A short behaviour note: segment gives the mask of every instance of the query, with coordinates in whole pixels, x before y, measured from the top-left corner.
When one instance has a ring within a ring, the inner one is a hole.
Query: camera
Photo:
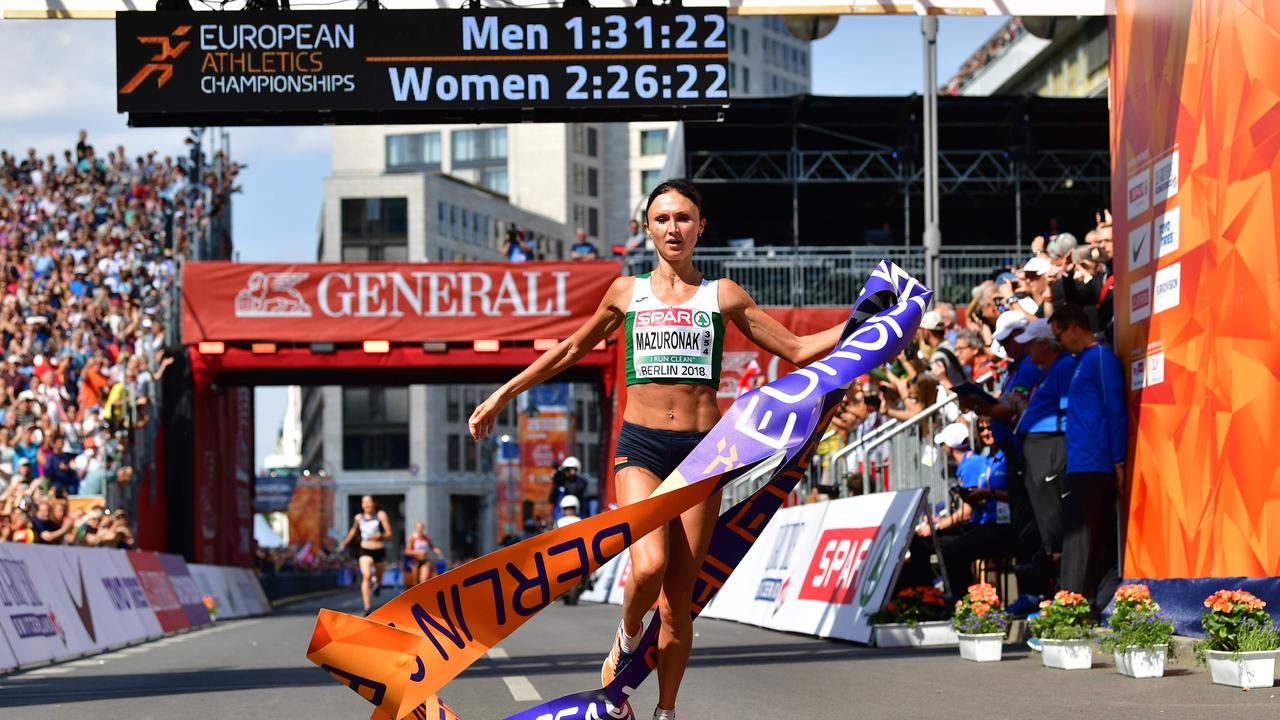
[[[1076,263],[1088,261],[1091,262],[1098,262],[1101,258],[1101,253],[1098,248],[1089,246],[1075,248],[1072,252],[1071,256],[1072,262]]]

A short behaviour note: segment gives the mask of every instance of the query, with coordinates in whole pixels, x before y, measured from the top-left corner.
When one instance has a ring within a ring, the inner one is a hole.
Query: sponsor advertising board
[[[779,630],[867,643],[871,639],[869,616],[880,609],[892,589],[923,504],[923,490],[882,493],[785,508],[778,512],[701,615]],[[582,599],[620,604],[629,577],[630,559],[625,552],[600,569],[596,587]]]
[[[168,632],[211,623],[203,602],[204,594],[217,598],[220,608],[234,604],[244,609],[238,616],[266,613],[270,608],[251,569],[207,566],[201,571],[226,579],[207,588],[180,556],[112,549],[0,543],[0,670],[72,658],[160,636]]]

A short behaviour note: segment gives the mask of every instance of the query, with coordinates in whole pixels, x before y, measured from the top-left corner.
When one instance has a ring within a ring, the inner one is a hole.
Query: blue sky
[[[100,148],[123,144],[132,156],[155,148],[165,155],[182,152],[183,129],[128,129],[124,117],[115,113],[113,24],[105,21],[0,21],[0,46],[8,58],[41,58],[39,72],[0,72],[0,147],[22,153],[35,146],[41,155],[73,147],[77,130],[88,129],[91,142]],[[329,131],[324,127],[230,129],[232,155],[249,168],[241,175],[244,192],[235,198],[233,234],[240,261],[311,261],[315,259],[322,181],[329,171]],[[905,95],[922,91],[922,56],[918,17],[842,17],[833,33],[812,46],[813,93],[825,95]],[[938,74],[942,82],[1005,21],[1001,18],[945,17],[940,19]],[[257,392],[257,462],[273,450],[284,405],[283,388],[260,388]]]

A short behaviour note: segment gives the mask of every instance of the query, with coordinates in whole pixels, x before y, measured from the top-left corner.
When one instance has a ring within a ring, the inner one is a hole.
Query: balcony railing
[[[766,246],[751,248],[699,248],[694,257],[696,266],[708,276],[732,279],[744,288],[762,306],[842,306],[851,303],[878,263],[883,260],[891,261],[923,281],[925,274],[924,248],[897,246],[791,247]],[[972,288],[990,278],[995,268],[1015,266],[1025,259],[1016,246],[967,246],[943,249],[937,261],[941,288],[937,288],[939,299],[967,304]],[[633,253],[624,260],[624,270],[629,276],[652,270],[654,260],[650,253]]]

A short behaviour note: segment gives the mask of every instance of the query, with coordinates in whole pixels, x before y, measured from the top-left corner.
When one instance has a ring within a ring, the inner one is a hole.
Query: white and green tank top
[[[704,279],[692,299],[679,306],[670,306],[657,299],[652,290],[649,273],[635,276],[633,294],[625,315],[626,361],[626,385],[657,382],[671,383],[704,384],[715,388],[719,387],[724,336],[724,328],[718,301],[718,281]]]

